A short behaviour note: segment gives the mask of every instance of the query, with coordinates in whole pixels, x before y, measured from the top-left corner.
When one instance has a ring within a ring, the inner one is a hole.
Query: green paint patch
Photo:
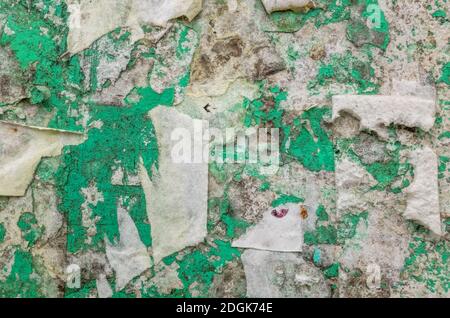
[[[439,179],[443,179],[445,176],[445,172],[446,172],[450,171],[448,168],[447,170],[447,166],[450,162],[450,157],[444,156],[440,156],[439,159],[438,176]]]
[[[347,240],[353,238],[356,234],[357,228],[361,221],[365,222],[366,228],[368,225],[368,212],[363,212],[359,214],[347,214],[343,216],[338,224],[337,229],[337,242],[343,244]]]
[[[450,63],[446,63],[442,68],[441,75],[438,81],[439,82],[446,83],[444,84],[450,85]]]
[[[446,139],[450,139],[450,131],[446,131],[439,135],[438,139],[441,140]]]
[[[97,288],[96,284],[96,280],[92,280],[83,284],[79,289],[73,288],[66,288],[65,293],[65,298],[69,298],[80,299],[84,298],[84,299],[92,297],[96,295],[96,288]]]
[[[146,215],[145,197],[141,187],[118,186],[111,183],[114,167],[122,168],[126,176],[137,175],[140,159],[150,173],[157,162],[158,156],[157,142],[152,122],[145,117],[148,111],[159,105],[165,105],[170,106],[173,102],[173,90],[167,90],[159,94],[148,88],[138,88],[141,97],[136,104],[123,108],[95,105],[91,105],[91,122],[98,121],[102,123],[101,128],[89,130],[87,141],[80,145],[65,148],[61,165],[57,173],[58,194],[62,201],[58,209],[66,214],[68,219],[68,250],[72,253],[90,247],[102,247],[104,235],[108,238],[111,243],[118,243],[119,237],[117,218],[117,206],[121,199],[126,201],[132,198],[136,201],[131,209],[131,215],[135,221],[143,242],[150,245],[150,229]],[[95,187],[102,197],[96,204],[89,204],[88,209],[92,211],[88,218],[96,223],[96,234],[90,239],[91,243],[87,245],[88,233],[87,228],[83,224],[83,206],[87,200],[81,191],[90,187]]]
[[[326,211],[325,207],[322,205],[320,205],[316,211],[317,220],[322,222],[329,221],[329,216],[327,212]]]
[[[304,202],[304,199],[296,196],[292,195],[281,194],[279,197],[272,202],[271,206],[275,208],[280,206],[285,205],[289,203],[299,203]]]
[[[316,226],[316,230],[311,232],[305,232],[304,236],[304,240],[305,244],[309,245],[326,244],[334,245],[337,244],[337,231],[335,227],[331,225],[325,226],[321,225],[317,227]]]
[[[308,170],[315,171],[334,171],[335,167],[334,162],[334,147],[329,134],[323,126],[324,118],[330,116],[331,112],[329,108],[324,107],[322,108],[313,108],[304,112],[299,118],[295,119],[292,126],[287,126],[283,127],[284,133],[287,137],[282,146],[282,150],[302,163]],[[286,146],[289,139],[289,147]]]
[[[381,9],[379,5],[377,0],[360,0],[359,2],[364,8],[361,16],[364,22],[369,24],[369,30],[368,35],[366,41],[367,44],[371,44],[384,50],[386,49],[390,41],[389,28],[389,24],[385,17],[384,13]]]
[[[386,142],[384,150],[385,148],[384,154],[387,158],[371,163],[364,163],[362,159],[355,152],[351,146],[356,142],[360,142],[359,137],[348,139],[341,139],[337,141],[337,148],[339,153],[348,155],[350,158],[364,168],[367,172],[371,174],[378,183],[377,185],[373,187],[373,190],[383,190],[387,189],[394,193],[399,193],[408,187],[413,176],[413,166],[408,162],[400,162],[400,152],[404,147],[398,142]],[[397,181],[401,182],[397,187],[392,185]]]
[[[38,279],[39,275],[36,272],[33,265],[33,259],[31,253],[18,249],[14,253],[14,262],[8,275],[5,281],[0,281],[0,297],[5,298],[40,298],[44,297],[44,293],[41,288],[42,288]],[[3,268],[2,271],[6,272],[8,268]]]
[[[217,209],[219,214],[219,218],[221,222],[225,225],[226,229],[226,235],[228,239],[232,239],[237,237],[241,235],[251,224],[242,219],[239,219],[231,215],[232,210],[231,205],[229,201],[227,189],[226,188],[223,198],[217,198],[209,200],[209,210],[211,211]],[[210,229],[217,224],[210,224]]]
[[[270,182],[264,182],[264,184],[263,182],[259,188],[259,191],[264,192],[264,191],[268,191],[270,188]]]
[[[5,224],[0,223],[0,244],[3,243],[6,235],[6,229],[4,225]]]
[[[302,163],[306,168],[312,171],[334,171],[334,153],[333,146],[328,133],[323,126],[323,120],[331,115],[330,109],[326,107],[320,108],[313,108],[303,113],[300,117],[295,119],[292,125],[288,125],[282,120],[285,113],[281,106],[282,102],[287,100],[287,93],[283,91],[280,87],[271,87],[266,90],[264,82],[260,82],[260,97],[252,101],[244,97],[243,106],[246,112],[244,120],[244,127],[250,127],[254,126],[259,127],[280,128],[285,137],[281,146],[281,151],[291,156]]]
[[[25,213],[20,216],[17,225],[22,232],[22,236],[28,243],[28,247],[33,247],[43,234],[44,232],[44,227],[39,225],[37,220],[34,214],[30,213]]]
[[[69,130],[78,131],[82,129],[77,123],[81,115],[77,112],[80,102],[79,92],[82,87],[78,57],[73,57],[68,61],[60,58],[67,50],[67,35],[68,29],[64,24],[54,23],[46,17],[50,11],[55,18],[65,22],[68,16],[65,2],[53,2],[45,1],[39,4],[37,2],[11,1],[7,0],[0,3],[0,12],[5,13],[7,17],[6,25],[11,32],[2,32],[0,39],[0,46],[8,45],[12,49],[19,64],[23,70],[33,75],[31,95],[31,102],[40,105],[48,112],[53,111],[55,115],[50,125],[51,127]],[[72,110],[69,115],[68,109]],[[72,96],[77,96],[73,100]]]
[[[410,278],[426,286],[428,290],[434,293],[447,293],[450,289],[450,270],[449,268],[450,246],[448,241],[444,241],[434,242],[426,240],[420,237],[414,237],[413,241],[409,244],[410,253],[409,257],[406,258],[403,270],[404,274]]]
[[[183,289],[173,290],[170,295],[160,295],[154,286],[147,289],[143,287],[143,297],[202,297],[206,297],[211,286],[215,275],[219,273],[227,263],[228,263],[241,256],[239,250],[232,247],[230,243],[222,240],[214,240],[214,246],[208,246],[206,251],[196,250],[186,255],[179,260],[175,260],[179,266],[178,272],[178,276],[183,285]]]
[[[327,87],[331,84],[339,83],[348,87],[360,94],[377,94],[379,91],[380,85],[375,79],[375,71],[371,65],[371,58],[369,55],[367,61],[354,57],[350,51],[343,54],[332,54],[329,59],[328,63],[320,62],[316,78],[308,83],[308,88],[312,94],[317,94],[320,87]],[[342,90],[335,92],[336,93],[342,93]],[[334,95],[334,91],[329,93]]]
[[[287,93],[277,86],[271,87],[267,90],[264,89],[265,82],[259,82],[259,93],[261,97],[252,101],[244,97],[243,106],[246,112],[244,123],[245,127],[257,126],[258,127],[269,127],[280,128],[282,125],[282,118],[284,114],[284,110],[281,109],[281,103],[287,99]]]
[[[435,11],[434,11],[431,16],[437,20],[438,20],[440,24],[444,24],[444,23],[448,22],[447,14],[446,11],[442,10],[443,9],[439,9]]]
[[[315,248],[313,254],[313,262],[315,265],[319,265],[321,261],[321,250],[317,248]]]

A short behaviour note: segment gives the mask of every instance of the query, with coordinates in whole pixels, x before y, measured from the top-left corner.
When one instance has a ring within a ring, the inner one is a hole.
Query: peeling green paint
[[[299,203],[304,202],[304,199],[296,196],[292,195],[281,194],[279,197],[272,202],[271,206],[275,208],[280,206],[285,205],[289,203]]]
[[[28,242],[28,247],[33,247],[42,235],[44,231],[44,227],[38,225],[37,219],[34,214],[28,212],[21,215],[17,224],[18,228],[22,231],[22,235],[24,239]]]
[[[286,141],[282,147],[288,154],[292,156],[304,165],[308,170],[315,171],[334,171],[335,167],[334,150],[333,144],[330,139],[330,135],[323,126],[324,118],[329,118],[331,112],[329,108],[324,107],[322,108],[313,108],[304,112],[299,118],[295,119],[292,126],[283,127],[284,133],[289,139],[289,147],[287,147]],[[310,129],[307,128],[309,125]]]
[[[434,293],[440,290],[446,293],[450,290],[450,272],[449,263],[450,251],[448,241],[431,242],[420,237],[414,237],[412,242],[409,245],[410,253],[409,257],[406,258],[403,270],[405,274],[406,274],[419,283],[425,285],[427,289]]]
[[[42,287],[39,282],[33,264],[33,258],[30,252],[19,249],[17,249],[14,254],[14,262],[9,273],[5,281],[0,281],[0,297],[9,298],[40,298],[45,296],[41,289]],[[7,268],[3,268],[2,271],[5,272]]]
[[[323,271],[326,278],[331,279],[331,278],[335,278],[339,276],[339,272],[340,264],[338,263],[334,263],[328,267]]]
[[[450,85],[450,63],[446,63],[442,68],[441,75],[438,81],[439,82],[446,83],[444,84]]]
[[[367,226],[368,216],[368,212],[363,212],[358,214],[347,214],[343,215],[336,225],[332,224],[327,224],[326,225],[327,221],[323,221],[318,219],[316,222],[316,229],[313,231],[308,231],[304,233],[304,240],[305,244],[310,245],[326,244],[335,245],[341,245],[345,243],[345,241],[354,237],[356,233],[357,228],[361,221],[364,220]]]

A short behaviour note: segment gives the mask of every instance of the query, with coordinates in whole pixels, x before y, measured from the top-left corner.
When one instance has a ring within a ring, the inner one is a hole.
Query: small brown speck
[[[301,210],[300,214],[302,218],[303,219],[304,219],[308,218],[308,213],[307,209],[303,206],[301,206]]]
[[[320,60],[326,57],[326,51],[324,46],[320,44],[317,44],[313,46],[310,51],[310,57],[314,60]]]

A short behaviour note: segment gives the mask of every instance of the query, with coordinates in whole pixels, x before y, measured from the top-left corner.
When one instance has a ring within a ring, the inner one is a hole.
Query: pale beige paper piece
[[[407,207],[404,213],[405,218],[416,221],[431,230],[434,235],[442,236],[439,199],[438,176],[438,157],[430,147],[425,147],[414,151],[410,155],[411,164],[414,166],[414,180],[410,186],[406,189],[408,196]]]
[[[0,153],[0,196],[24,196],[27,189],[34,176],[34,173],[41,159],[45,157],[51,157],[60,155],[64,146],[81,144],[85,139],[83,134],[53,129],[28,126],[4,121],[0,121]]]
[[[313,3],[312,1],[308,0],[262,0],[263,4],[265,8],[268,13],[271,13],[275,11],[281,11],[290,10],[297,11]]]
[[[156,265],[163,258],[189,246],[194,246],[203,241],[207,233],[208,166],[207,158],[194,158],[196,153],[201,156],[201,149],[194,150],[198,143],[192,139],[188,147],[192,151],[191,162],[177,162],[172,156],[173,148],[179,141],[172,140],[172,133],[176,130],[184,132],[183,136],[193,138],[206,125],[204,121],[196,120],[171,108],[159,106],[150,112],[150,116],[155,127],[159,151],[159,165],[158,170],[154,171],[151,181],[147,171],[142,165],[140,170],[141,180],[146,197],[148,215],[152,230],[153,257]],[[205,150],[207,154],[209,147],[207,144]]]
[[[94,1],[88,0],[67,0],[70,16],[69,21],[68,52],[73,55],[89,47],[91,44],[104,35],[120,27],[127,27],[131,29],[133,42],[145,37],[141,25],[165,26],[170,20],[181,17],[187,17],[190,21],[197,16],[202,9],[202,0],[98,0]]]

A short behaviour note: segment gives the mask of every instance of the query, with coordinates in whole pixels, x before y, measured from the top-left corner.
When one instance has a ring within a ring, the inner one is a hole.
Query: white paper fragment
[[[113,291],[111,287],[104,274],[101,274],[97,280],[96,279],[96,284],[98,296],[100,298],[109,298],[113,296]]]
[[[428,147],[413,151],[410,156],[410,161],[414,168],[414,180],[410,186],[406,189],[408,196],[407,207],[404,213],[405,218],[416,221],[429,229],[436,235],[441,236],[442,234],[439,201],[438,176],[438,159],[436,154]]]
[[[337,95],[333,97],[333,121],[340,117],[341,112],[346,112],[360,120],[360,131],[367,129],[376,132],[380,138],[387,139],[388,137],[387,127],[391,124],[401,125],[412,128],[417,127],[425,131],[429,131],[434,125],[436,109],[434,99],[405,96],[360,95]]]
[[[250,228],[239,238],[232,243],[233,247],[258,249],[262,250],[286,252],[301,252],[303,242],[302,219],[300,213],[300,206],[297,204],[286,204],[288,205],[272,208],[265,212],[264,216],[261,222]],[[287,215],[282,215],[287,211]]]
[[[44,157],[59,156],[64,146],[81,144],[84,140],[84,136],[82,134],[60,130],[28,126],[4,121],[0,121],[0,153],[0,196],[24,196],[29,184],[32,181],[34,173],[40,161]]]
[[[309,5],[312,4],[312,0],[262,0],[263,4],[265,8],[268,13],[271,13],[275,11],[280,11],[291,10],[296,11],[300,10]]]
[[[342,160],[336,161],[336,171],[335,175],[337,195],[338,193],[336,205],[337,209],[337,214],[340,215],[351,212],[359,212],[368,208],[368,203],[370,200],[368,197],[369,193],[369,189],[377,184],[373,177],[363,168],[356,163],[345,157]]]
[[[112,244],[105,238],[106,249],[106,253],[108,260],[116,275],[116,291],[122,290],[133,278],[139,275],[151,267],[150,256],[145,245],[144,245],[140,239],[138,231],[131,217],[126,210],[126,209],[119,205],[117,211],[120,240],[116,246]]]
[[[134,12],[137,16],[137,20],[142,23],[147,23],[159,26],[164,26],[170,20],[181,17],[185,17],[191,22],[202,10],[202,0],[134,0]]]
[[[172,108],[164,107],[158,107],[149,112],[154,125],[158,142],[159,156],[159,168],[154,172],[151,181],[145,168],[141,165],[140,173],[141,181],[146,197],[148,215],[152,230],[153,257],[156,265],[163,258],[186,247],[196,245],[204,240],[207,233],[206,225],[207,221],[208,169],[208,158],[194,158],[196,153],[201,156],[203,150],[194,147],[202,142],[196,137],[203,138],[197,133],[205,126],[205,122],[200,120],[194,120]],[[176,130],[188,139],[187,150],[192,152],[188,162],[176,163],[171,155],[175,145],[180,143],[180,139],[172,140],[172,134]],[[205,154],[209,154],[209,146],[206,144]]]
[[[392,95],[414,96],[423,98],[434,99],[436,98],[436,91],[434,87],[429,85],[423,85],[416,81],[400,80],[394,79],[392,82]]]
[[[144,59],[138,59],[135,66],[130,70],[123,71],[117,81],[109,87],[95,93],[91,98],[92,101],[99,104],[106,105],[120,106],[121,107],[125,106],[125,97],[131,92],[134,87],[145,87],[148,83],[148,75],[153,66],[153,62],[149,62]]]
[[[320,270],[303,260],[300,254],[263,251],[253,250],[249,249],[244,252],[241,257],[244,267],[247,284],[247,297],[254,298],[325,298],[330,296],[330,291]]]
[[[141,25],[151,24],[158,26],[165,26],[169,20],[184,16],[191,20],[196,17],[202,8],[202,0],[98,0],[94,1],[90,0],[67,0],[70,14],[69,23],[68,50],[71,55],[75,54],[87,48],[94,42],[102,36],[120,27],[130,27],[133,41],[141,39],[144,35]]]

